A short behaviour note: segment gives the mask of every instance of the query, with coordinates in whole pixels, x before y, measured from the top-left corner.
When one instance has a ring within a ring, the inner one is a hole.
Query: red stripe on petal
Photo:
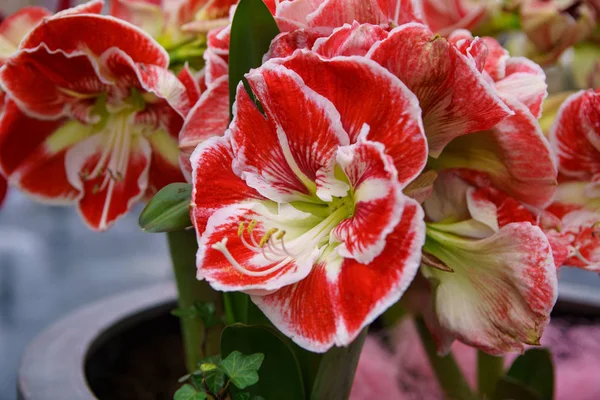
[[[425,232],[422,209],[415,201],[408,200],[403,212],[401,220],[392,233],[387,237],[385,249],[372,263],[365,265],[351,259],[345,259],[342,265],[338,279],[339,293],[339,302],[337,306],[345,324],[350,340],[357,336],[362,328],[371,322],[399,299],[415,276],[420,264],[421,247],[424,241]]]
[[[354,206],[353,215],[339,224],[331,233],[343,243],[336,250],[344,257],[354,258],[361,263],[367,264],[380,254],[386,244],[386,237],[393,231],[400,220],[404,203],[404,197],[401,192],[401,187],[397,181],[397,174],[390,159],[384,153],[384,147],[379,143],[368,142],[342,147],[338,151],[338,163],[348,178],[351,186],[354,191]]]
[[[295,284],[284,287],[272,294],[264,296],[252,296],[252,299],[277,328],[303,347],[315,351],[324,351],[330,348],[335,339],[337,331],[336,322],[337,318],[334,300],[336,293],[327,277],[326,264],[316,264],[306,278]]]
[[[254,199],[264,199],[256,191],[248,186],[244,181],[234,174],[232,169],[233,153],[229,139],[225,137],[214,137],[199,145],[192,155],[191,162],[193,169],[193,190],[191,206],[192,221],[199,235],[205,230],[208,218],[217,210],[226,206]]]
[[[308,25],[314,27],[329,27],[333,28],[341,26],[345,23],[350,23],[357,21],[360,23],[383,24],[389,23],[390,19],[383,13],[376,0],[325,0],[321,6],[308,16]]]
[[[434,35],[429,29],[422,25],[410,22],[393,30],[388,37],[373,48],[369,56],[400,78],[418,97],[423,113],[423,117],[431,156],[437,157],[446,144],[456,137],[481,130],[489,129],[512,113],[476,68],[473,62],[445,39]]]
[[[329,37],[320,39],[315,42],[314,51],[326,57],[330,58],[336,56],[350,56],[354,55],[361,56],[365,56],[372,46],[377,42],[384,39],[388,36],[388,32],[378,25],[365,24],[361,25],[356,22],[351,24],[347,24],[335,30]]]
[[[427,144],[424,136],[418,101],[402,82],[379,66],[361,58],[337,58],[330,60],[323,60],[310,52],[299,52],[292,57],[281,61],[285,66],[297,72],[308,86],[332,102],[340,114],[342,123],[352,142],[357,140],[364,126],[368,125],[367,139],[384,143],[388,155],[393,158],[398,172],[398,178],[402,185],[406,185],[420,173],[426,163],[427,153]]]

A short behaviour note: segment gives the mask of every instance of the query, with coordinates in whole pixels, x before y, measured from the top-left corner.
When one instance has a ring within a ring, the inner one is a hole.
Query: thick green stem
[[[469,387],[463,375],[452,354],[442,357],[438,356],[435,344],[424,321],[420,316],[415,319],[417,329],[431,366],[444,393],[446,399],[474,400],[477,399]]]
[[[197,302],[215,302],[218,310],[220,306],[218,294],[213,291],[205,281],[197,281],[196,276],[196,264],[195,260],[197,248],[196,236],[194,230],[167,232],[169,246],[178,293],[178,308],[187,309]],[[189,372],[196,371],[198,362],[205,356],[202,349],[206,347],[207,336],[201,318],[197,316],[184,317],[180,318],[180,324],[183,341],[186,365]]]
[[[479,394],[486,398],[491,398],[496,388],[498,381],[504,374],[504,358],[490,355],[481,351],[478,351],[477,360],[477,377]]]

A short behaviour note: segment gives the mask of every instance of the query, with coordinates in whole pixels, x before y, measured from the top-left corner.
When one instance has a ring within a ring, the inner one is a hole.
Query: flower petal
[[[420,250],[424,240],[423,215],[420,206],[412,200],[407,200],[401,221],[387,238],[385,249],[372,263],[365,265],[353,259],[344,259],[331,252],[332,257],[318,261],[308,276],[295,284],[286,286],[271,294],[261,296],[253,295],[252,299],[278,329],[304,348],[316,352],[324,352],[334,345],[346,346],[354,340],[361,330],[400,298],[414,277],[418,269],[420,257]]]
[[[203,93],[199,100],[189,113],[179,134],[179,147],[181,150],[181,155],[180,164],[185,173],[191,173],[190,156],[198,144],[211,137],[223,135],[228,127],[230,118],[229,113],[229,101],[228,76],[223,76],[216,81]]]
[[[424,246],[454,271],[448,272],[424,266],[422,270],[434,288],[434,306],[443,331],[463,342],[492,354],[501,354],[512,351],[523,351],[525,344],[538,344],[557,297],[557,278],[550,245],[542,231],[528,223],[514,223],[505,226],[492,236],[481,240],[452,239],[451,235],[438,234],[434,236],[427,232],[435,240]]]
[[[344,24],[341,28],[336,28],[330,36],[321,38],[315,41],[314,46],[312,50],[327,58],[331,58],[335,56],[350,56],[354,55],[361,56],[365,56],[372,46],[377,42],[386,38],[389,34],[381,26],[368,24],[358,24],[356,21],[351,24]]]
[[[501,122],[492,130],[458,137],[449,144],[437,160],[440,168],[466,168],[487,173],[495,186],[521,202],[539,208],[545,208],[552,199],[556,189],[557,168],[547,140],[543,135],[537,122],[526,106],[514,99],[508,97],[503,99],[516,113]]]
[[[251,71],[246,77],[258,100],[264,109],[267,120],[259,114],[254,104],[248,104],[249,98],[239,105],[235,113],[236,117],[232,123],[231,128],[236,161],[234,168],[242,173],[248,184],[267,197],[280,202],[287,202],[301,199],[302,195],[316,195],[324,201],[331,201],[332,196],[344,197],[348,189],[346,184],[336,179],[334,175],[335,155],[338,146],[348,144],[348,137],[342,126],[338,112],[330,101],[308,88],[297,74],[287,68],[268,61],[259,69]],[[257,124],[248,125],[248,123],[259,118],[263,120]],[[252,113],[257,116],[249,118],[244,116]]]
[[[199,246],[197,257],[197,279],[206,279],[214,289],[222,291],[271,291],[296,282],[307,276],[319,252],[315,246],[309,252],[294,257],[275,254],[266,247],[246,245],[255,242],[266,235],[267,231],[275,226],[286,231],[286,236],[293,231],[295,220],[285,222],[285,215],[274,215],[263,204],[247,202],[223,207],[212,214],[207,222],[205,232],[198,238]],[[311,220],[316,217],[305,213],[305,219]]]
[[[318,39],[322,36],[319,31],[308,29],[298,29],[290,32],[283,32],[277,35],[272,41],[268,51],[263,58],[264,61],[274,58],[282,58],[290,56],[298,49],[312,49],[315,42]]]
[[[351,142],[356,142],[361,134],[365,134],[368,140],[384,143],[387,154],[393,158],[397,170],[400,183],[405,186],[419,174],[425,165],[427,156],[427,144],[425,139],[417,100],[401,81],[375,63],[360,57],[341,57],[325,60],[310,52],[302,51],[289,58],[275,62],[279,62],[298,73],[309,87],[332,102],[339,112],[344,129],[348,132]],[[366,124],[368,131],[364,131]]]
[[[160,6],[160,1],[142,0],[114,0],[110,2],[110,15],[126,21],[141,28],[153,37],[157,37],[161,34],[165,22],[163,11]]]
[[[401,187],[397,180],[397,173],[391,159],[384,154],[384,147],[381,143],[369,142],[360,142],[353,145],[342,147],[338,150],[337,159],[338,163],[348,178],[351,187],[354,191],[354,209],[352,217],[341,222],[332,232],[332,236],[342,242],[337,250],[340,255],[346,258],[352,258],[361,263],[368,264],[384,250],[387,236],[395,229],[401,218],[404,197],[401,191]]]
[[[0,176],[0,207],[1,207],[6,195],[8,187],[7,186],[7,182],[5,178],[1,175]]]
[[[26,193],[42,201],[57,204],[66,204],[73,203],[78,196],[79,191],[69,183],[65,170],[65,154],[71,145],[84,138],[91,133],[90,129],[74,121],[68,122],[63,119],[52,121],[46,121],[29,118],[18,109],[14,102],[7,100],[0,122],[0,170],[10,180],[11,184],[18,187]]]
[[[103,131],[78,143],[67,152],[65,163],[69,182],[81,192],[78,205],[78,210],[84,220],[92,229],[102,231],[108,229],[119,218],[131,210],[136,203],[143,197],[148,186],[148,178],[151,156],[151,147],[145,138],[140,135],[133,135],[129,132],[122,133],[121,143],[110,143],[110,138]],[[108,147],[113,146],[109,160],[103,160],[102,156]],[[92,174],[98,167],[100,172],[92,176]]]
[[[167,185],[176,182],[184,182],[185,180],[179,165],[179,150],[176,136],[170,134],[163,130],[159,130],[151,134],[147,139],[151,148],[151,155],[150,168],[148,178],[148,187],[144,196],[149,199],[161,189]]]
[[[547,95],[547,86],[545,73],[541,67],[528,59],[519,57],[514,57],[506,60],[506,76],[495,83],[496,89],[504,96],[512,96],[522,103],[526,105],[535,118],[540,118],[542,110],[542,104]]]
[[[425,21],[432,31],[446,36],[457,29],[473,30],[485,18],[487,9],[485,4],[479,4],[475,2],[435,0],[423,0],[423,12],[425,16]]]
[[[325,0],[315,11],[307,17],[309,26],[318,27],[329,27],[333,28],[341,26],[347,23],[352,23],[357,20],[360,23],[383,24],[391,22],[389,18],[383,13],[376,0]]]
[[[420,103],[431,156],[437,157],[446,144],[456,137],[470,133],[491,128],[512,113],[487,82],[471,60],[445,39],[434,35],[427,27],[416,23],[408,23],[391,31],[389,37],[374,46],[367,55],[385,67],[401,79],[418,98]]]
[[[187,63],[186,63],[178,75],[178,79],[182,82],[186,89],[189,99],[189,103],[191,106],[195,105],[199,98],[201,93],[199,85],[196,78],[192,73]]]
[[[4,54],[4,49],[2,45],[4,41],[8,42],[11,46],[12,51],[16,50],[20,42],[32,28],[44,18],[52,14],[46,9],[42,7],[24,7],[4,19],[0,24],[0,66],[4,58],[8,58],[10,53]]]
[[[208,218],[220,208],[239,203],[264,198],[232,172],[233,151],[228,137],[212,137],[201,143],[191,156],[191,164],[193,168],[193,188],[192,201],[190,206],[192,221],[198,233],[204,232]]]
[[[73,14],[71,8],[66,15],[59,13],[48,19],[42,24],[37,25],[21,42],[20,48],[25,50],[36,48],[43,44],[52,52],[59,50],[67,54],[74,53],[84,53],[99,56],[111,47],[117,47],[127,54],[136,62],[167,68],[169,63],[168,53],[149,35],[139,28],[125,21],[109,16],[90,14]]]
[[[594,175],[600,173],[600,93],[589,90],[579,92],[569,97],[561,106],[550,133],[550,141],[552,148],[558,159],[560,172],[568,177],[590,181]]]

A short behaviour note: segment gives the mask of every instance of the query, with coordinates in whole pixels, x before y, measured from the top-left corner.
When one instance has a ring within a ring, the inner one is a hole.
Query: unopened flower
[[[186,87],[168,70],[169,59],[164,50],[144,32],[132,25],[112,17],[99,15],[103,2],[94,1],[47,18],[23,39],[18,50],[0,70],[0,82],[10,98],[0,121],[0,167],[11,183],[43,201],[64,204],[76,203],[85,222],[94,229],[107,229],[115,220],[129,211],[138,200],[151,195],[168,183],[184,180],[178,166],[177,134],[190,105]]]
[[[198,147],[192,157],[193,174],[192,219],[198,234],[198,277],[206,280],[217,290],[246,292],[272,322],[298,344],[310,350],[322,352],[333,346],[348,345],[361,330],[401,296],[418,269],[424,231],[422,210],[416,202],[403,194],[402,190],[424,167],[427,157],[426,144],[416,98],[398,79],[372,61],[356,57],[325,60],[312,53],[299,51],[289,58],[272,60],[245,76],[266,114],[261,113],[241,84],[238,88],[232,124],[226,136],[209,139]]]
[[[535,47],[535,59],[539,62],[545,64],[555,61],[561,55],[564,50],[586,38],[593,32],[598,17],[595,10],[585,2],[580,0],[524,0],[520,6],[521,25],[524,32]]]
[[[493,354],[501,354],[512,351],[523,351],[525,344],[538,344],[557,297],[557,276],[550,243],[530,212],[518,202],[491,186],[489,180],[479,179],[480,186],[462,177],[461,172],[446,171],[435,181],[433,195],[423,203],[427,220],[427,238],[423,250],[422,273],[430,281],[432,305],[426,318],[441,353],[447,353],[455,339]]]

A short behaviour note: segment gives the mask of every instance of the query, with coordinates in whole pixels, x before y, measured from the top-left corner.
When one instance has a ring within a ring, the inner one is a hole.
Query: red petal
[[[361,25],[355,22],[351,25],[347,24],[335,30],[329,37],[320,39],[316,41],[313,50],[322,55],[329,58],[336,56],[353,56],[351,55],[365,56],[372,46],[377,42],[384,39],[388,36],[388,32],[378,25],[364,24]]]
[[[413,22],[394,29],[387,38],[374,47],[370,53],[370,57],[385,67],[401,79],[419,98],[429,144],[430,156],[437,157],[446,144],[454,138],[469,133],[489,129],[512,113],[496,94],[470,60],[444,39],[433,35],[425,26]]]
[[[2,176],[0,174],[0,207],[1,207],[6,195],[8,187],[7,188],[7,183],[6,179]]]
[[[71,15],[82,14],[100,14],[104,6],[104,2],[101,0],[92,0],[83,4],[57,12],[53,17],[55,18],[60,17]]]
[[[23,114],[12,101],[7,101],[0,122],[0,169],[11,181],[15,185],[25,192],[43,201],[54,203],[69,203],[75,200],[79,192],[69,183],[65,170],[65,154],[68,148],[56,148],[48,142],[48,138],[65,124],[66,120],[44,121],[30,118]]]
[[[91,177],[85,177],[97,167],[107,143],[107,136],[103,131],[77,144],[68,151],[65,162],[69,181],[82,192],[78,205],[78,210],[84,220],[91,229],[104,231],[109,228],[114,222],[132,209],[145,193],[148,185],[148,177],[151,154],[151,149],[146,139],[138,135],[127,137],[129,133],[125,131],[123,140],[131,140],[131,144],[113,152],[129,151],[127,155],[119,155],[126,158],[126,167],[116,176],[107,176],[116,173],[108,171],[111,165],[107,162],[102,166],[98,175]]]
[[[387,18],[396,25],[401,25],[410,22],[423,22],[423,13],[421,0],[376,0],[380,8]]]
[[[253,296],[252,299],[279,330],[291,338],[299,345],[311,351],[324,352],[334,345],[347,346],[358,335],[362,328],[370,323],[400,298],[416,274],[420,263],[420,253],[424,238],[423,214],[420,206],[410,199],[404,210],[401,221],[393,232],[388,236],[385,249],[371,264],[365,265],[352,259],[332,260],[316,264],[309,275],[298,283],[284,287],[273,293],[265,296]]]
[[[600,172],[600,93],[589,90],[579,92],[567,99],[561,106],[550,134],[550,141],[554,152],[558,159],[560,172],[569,177],[589,181]]]
[[[229,140],[225,137],[214,137],[202,143],[194,152],[191,158],[192,166],[194,170],[193,177],[193,190],[191,206],[191,217],[198,234],[202,234],[205,230],[208,219],[215,211],[223,207],[254,199],[264,199],[256,191],[246,185],[244,181],[234,174],[232,170],[233,154]]]
[[[432,31],[443,35],[447,35],[457,29],[462,29],[473,30],[483,19],[486,15],[487,8],[485,4],[478,4],[475,2],[466,2],[459,0],[450,1],[444,0],[423,0],[423,12],[425,16],[425,21]]]
[[[504,96],[508,95],[512,96],[528,107],[531,113],[537,118],[541,117],[542,108],[542,104],[547,95],[546,75],[541,67],[528,59],[519,57],[512,57],[506,61],[506,73],[505,77],[495,83],[496,89]]]
[[[389,23],[390,19],[381,10],[376,0],[326,0],[316,11],[308,17],[309,26],[316,27],[329,27],[333,28],[341,26],[345,23],[352,23],[357,20],[360,23],[383,24]]]
[[[270,45],[269,51],[265,55],[263,59],[266,61],[272,58],[283,58],[292,55],[296,49],[311,49],[313,46],[316,40],[322,36],[319,31],[310,29],[298,29],[293,31],[281,33],[274,38]]]
[[[202,95],[200,99],[192,109],[188,115],[182,129],[179,134],[179,146],[181,150],[181,166],[187,174],[191,174],[191,166],[189,158],[196,147],[202,142],[210,137],[223,135],[229,124],[230,117],[229,112],[229,100],[228,77],[224,76],[212,84]]]
[[[316,194],[323,200],[331,202],[331,196],[345,196],[347,188],[334,177],[335,152],[338,146],[348,144],[348,137],[339,120],[339,115],[332,104],[306,86],[297,74],[282,66],[272,63],[266,63],[259,69],[251,71],[246,77],[255,95],[265,111],[266,121],[245,95],[246,103],[240,101],[240,89],[238,89],[238,109],[231,127],[234,148],[238,158],[236,167],[244,174],[246,181],[264,195],[274,200],[285,202],[293,199],[300,200],[299,195]],[[260,120],[259,124],[247,125],[251,120]],[[250,119],[245,116],[254,113]]]
[[[360,142],[351,146],[341,147],[338,151],[338,163],[348,178],[350,185],[354,192],[354,209],[351,217],[343,221],[332,231],[332,235],[343,243],[336,249],[342,257],[352,258],[361,263],[367,264],[380,254],[385,246],[387,236],[393,231],[400,220],[404,201],[400,186],[397,180],[397,173],[390,158],[384,154],[384,146],[379,143],[371,142]]]
[[[183,0],[178,3],[177,12],[178,25],[195,20],[211,20],[228,16],[231,6],[237,3],[237,0]]]
[[[218,79],[224,76],[228,75],[228,64],[226,60],[210,49],[207,49],[204,54],[204,58],[206,62],[205,75],[205,82],[208,87]]]
[[[420,111],[414,95],[397,79],[382,68],[362,58],[337,58],[330,60],[324,60],[309,52],[299,52],[292,57],[281,61],[285,66],[297,72],[308,86],[332,102],[341,115],[341,121],[352,142],[356,141],[366,123],[369,129],[367,136],[369,140],[383,143],[386,149],[386,153],[394,159],[400,183],[404,186],[418,175],[426,163],[427,153],[427,144],[424,136],[420,118]]]
[[[152,152],[150,166],[148,181],[148,187],[144,197],[149,199],[159,190],[170,183],[179,182],[184,182],[185,178],[179,165],[179,153],[177,140],[177,136],[166,132],[158,131],[148,137]]]
[[[182,83],[185,87],[188,95],[189,100],[189,104],[192,106],[196,104],[200,96],[200,89],[196,78],[192,74],[186,62],[186,64],[183,69],[179,72],[178,78]]]
[[[145,32],[131,24],[113,17],[89,14],[65,15],[58,13],[41,24],[31,31],[21,43],[21,49],[33,49],[43,44],[51,51],[59,50],[65,53],[83,53],[99,56],[111,47],[117,47],[132,58],[134,62],[154,65],[167,68],[169,63],[168,54],[156,41]],[[64,11],[67,12],[74,9]]]

